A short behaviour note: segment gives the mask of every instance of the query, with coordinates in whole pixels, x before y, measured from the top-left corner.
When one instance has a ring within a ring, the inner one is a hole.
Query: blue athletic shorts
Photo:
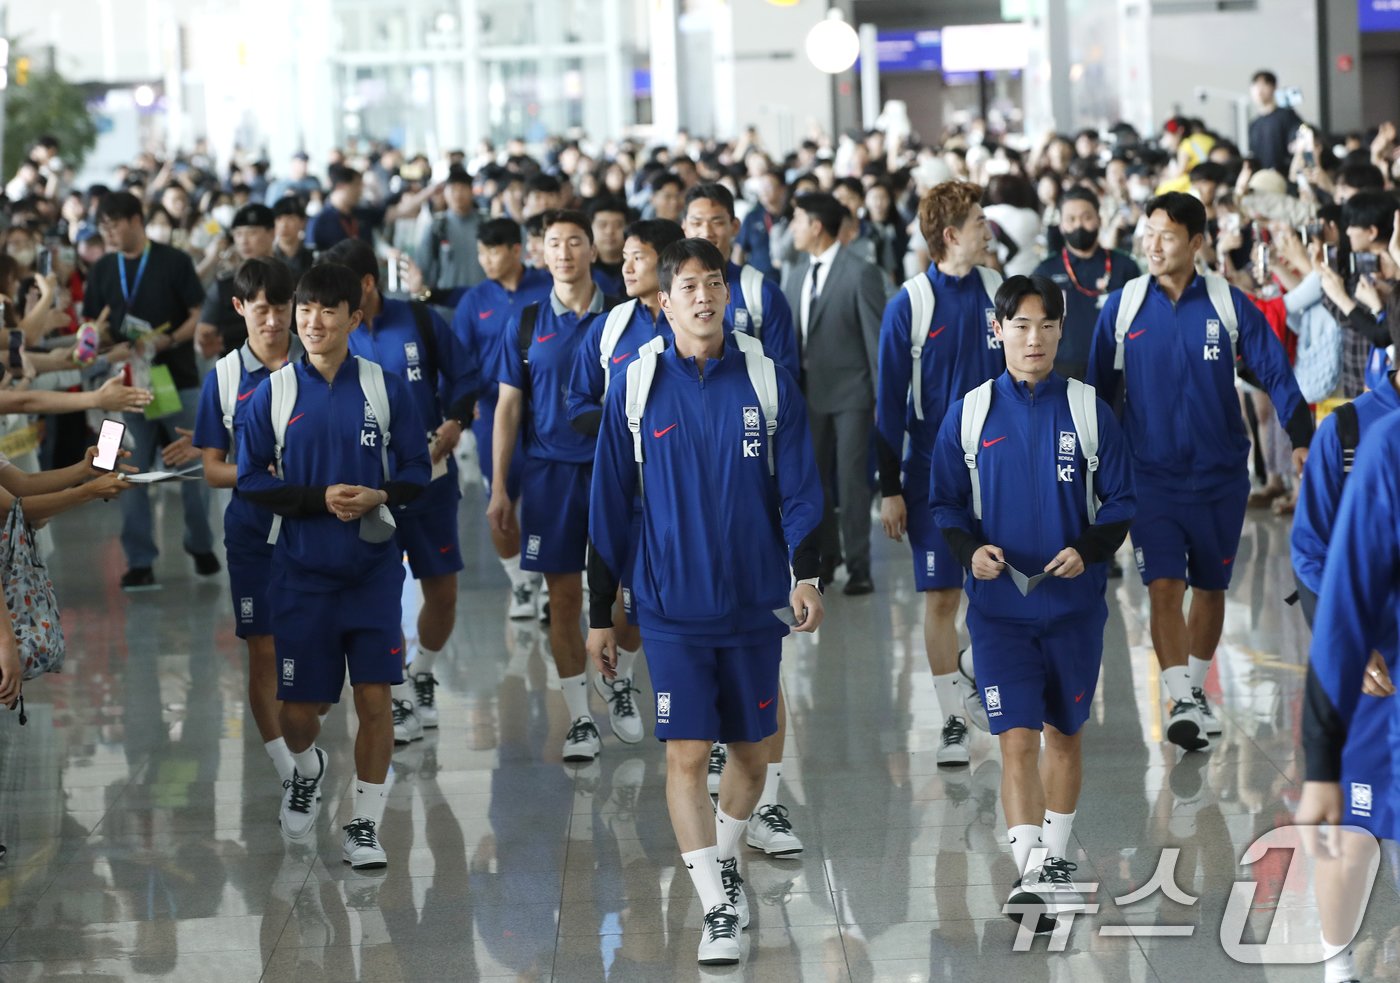
[[[1138,484],[1137,511],[1130,530],[1137,565],[1144,584],[1160,579],[1185,580],[1190,586],[1204,590],[1225,590],[1229,587],[1236,553],[1240,541],[1249,493],[1248,478],[1214,500],[1185,503],[1154,493],[1151,488]]]
[[[403,642],[401,618],[402,565],[395,554],[392,563],[370,573],[364,582],[339,592],[315,593],[299,591],[284,581],[273,582],[270,591],[274,640],[279,675],[278,700],[293,702],[338,702],[348,672],[351,684],[403,682]]]
[[[777,703],[782,641],[780,637],[745,646],[721,647],[682,644],[650,636],[643,627],[642,638],[656,705],[656,736],[659,740],[680,739],[757,743],[777,731]]]
[[[525,465],[520,509],[522,569],[546,573],[575,573],[585,570],[592,463],[576,464],[529,458]]]
[[[1379,838],[1400,839],[1400,833],[1391,796],[1393,759],[1390,725],[1394,697],[1376,697],[1361,694],[1343,749],[1340,781],[1343,805],[1343,823],[1363,827]]]
[[[1040,730],[1046,722],[1068,736],[1077,732],[1088,718],[1096,688],[1102,659],[1103,637],[1108,607],[1101,601],[1097,611],[1074,617],[1059,617],[1052,621],[1029,624],[987,618],[975,605],[968,605],[967,624],[976,658],[976,674],[993,735],[1018,727]]]
[[[437,507],[424,511],[395,515],[401,548],[407,553],[413,577],[417,580],[456,573],[464,568],[459,542],[457,500],[455,496],[450,507]]]
[[[494,408],[481,406],[481,417],[472,421],[472,431],[476,439],[479,466],[488,496],[490,491],[493,470],[492,457],[494,417]],[[525,462],[522,439],[518,438],[506,480],[507,493],[511,501],[516,501],[520,498],[521,480]]]
[[[907,536],[912,553],[915,590],[922,591],[949,589],[960,589],[964,583],[965,571],[935,523],[929,501],[930,479],[927,471],[912,471],[905,474],[904,495],[907,512]]]
[[[269,587],[272,565],[271,546],[264,552],[230,548],[226,539],[226,556],[235,625],[236,636],[241,639],[272,634],[272,619],[269,604]]]

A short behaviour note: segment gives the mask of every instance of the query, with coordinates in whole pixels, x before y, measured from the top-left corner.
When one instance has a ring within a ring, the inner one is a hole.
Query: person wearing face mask
[[[170,245],[175,227],[172,216],[166,209],[159,205],[152,205],[149,211],[146,230],[148,238],[152,241],[165,245]]]
[[[27,275],[32,272],[37,255],[37,246],[35,234],[27,228],[21,227],[12,227],[7,236],[6,253],[22,267],[23,274]]]
[[[1051,279],[1065,295],[1065,310],[1062,335],[1055,361],[1055,370],[1063,376],[1083,380],[1087,369],[1089,349],[1098,313],[1109,294],[1140,274],[1139,267],[1127,253],[1102,247],[1099,201],[1094,192],[1084,187],[1075,187],[1064,193],[1059,203],[1060,231],[1065,244],[1059,253],[1046,258],[1033,273]]]

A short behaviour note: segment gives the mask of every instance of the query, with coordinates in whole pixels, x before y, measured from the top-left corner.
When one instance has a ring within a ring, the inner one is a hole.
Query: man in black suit
[[[826,510],[822,529],[823,579],[830,582],[843,550],[849,578],[843,593],[856,595],[872,593],[870,538],[872,489],[869,478],[869,452],[874,415],[879,331],[885,298],[884,281],[879,269],[840,245],[837,238],[847,210],[830,194],[814,193],[797,197],[792,227],[795,246],[801,254],[789,280],[787,294],[798,328],[802,388],[807,397],[815,449],[826,496]],[[840,504],[839,526],[835,511]]]

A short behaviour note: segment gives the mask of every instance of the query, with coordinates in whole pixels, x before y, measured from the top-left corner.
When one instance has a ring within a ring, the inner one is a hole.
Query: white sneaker
[[[1078,867],[1062,858],[1047,858],[1040,866],[1033,868],[1017,881],[1003,910],[1017,923],[1033,916],[1036,920],[1033,930],[1036,934],[1045,934],[1055,930],[1057,914],[1084,911],[1084,900],[1073,880],[1073,873]]]
[[[563,748],[563,760],[571,762],[585,762],[594,760],[600,754],[601,746],[598,731],[591,717],[581,716],[574,721],[568,733]]]
[[[550,624],[549,590],[548,581],[541,579],[535,593],[536,613],[539,623],[545,625]]]
[[[744,881],[738,870],[737,857],[720,863],[722,883],[729,902],[736,910],[738,916],[740,929],[745,929],[750,925],[750,913],[748,900],[744,888]]]
[[[1187,751],[1204,751],[1209,749],[1210,741],[1207,735],[1205,719],[1194,700],[1180,700],[1172,707],[1167,732],[1167,739]]]
[[[738,963],[740,958],[739,934],[740,930],[738,913],[732,904],[719,904],[706,913],[697,958],[701,965],[726,965]]]
[[[709,794],[715,796],[719,795],[721,778],[727,759],[727,748],[722,744],[716,743],[712,745],[708,764],[707,785]]]
[[[414,708],[413,703],[407,700],[393,699],[392,704],[392,714],[395,745],[406,745],[414,741],[419,741],[423,739],[423,723]]]
[[[512,620],[518,620],[534,618],[537,614],[535,598],[535,591],[533,583],[527,579],[523,579],[511,588],[511,600],[508,612],[508,618]]]
[[[966,724],[960,716],[950,714],[946,719],[942,733],[942,743],[937,753],[936,764],[942,767],[958,767],[968,765],[970,758],[969,748],[970,742]]]
[[[1222,725],[1219,719],[1214,713],[1202,689],[1198,687],[1192,689],[1193,699],[1204,720],[1205,726],[1205,733],[1209,736],[1217,736],[1222,734]]]
[[[990,732],[989,720],[983,702],[980,688],[976,682],[971,647],[959,651],[958,666],[967,692],[963,699],[967,719],[984,732]]]
[[[793,832],[786,807],[779,804],[772,804],[758,808],[747,821],[746,842],[748,846],[762,851],[767,855],[779,857],[793,856],[802,852],[804,848],[802,842]]]
[[[344,832],[342,860],[356,870],[380,868],[387,866],[387,855],[378,841],[375,822],[368,819],[360,818],[343,827]]]
[[[328,758],[324,751],[317,746],[316,751],[321,767],[319,775],[313,778],[304,777],[294,770],[293,778],[283,783],[284,791],[279,818],[279,823],[284,834],[293,839],[299,839],[314,833],[320,809],[319,789],[326,776]]]
[[[631,678],[619,677],[610,683],[599,674],[598,678],[607,689],[605,696],[609,706],[609,717],[612,730],[619,740],[626,744],[638,744],[644,736],[644,725],[632,694],[640,694],[640,690],[633,686]]]
[[[438,683],[431,672],[409,674],[409,680],[415,692],[414,711],[424,729],[436,729],[439,725],[439,713],[435,703],[435,689]]]

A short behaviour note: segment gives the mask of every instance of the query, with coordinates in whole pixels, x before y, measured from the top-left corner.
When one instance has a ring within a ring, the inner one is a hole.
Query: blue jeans
[[[175,427],[193,429],[200,389],[179,390],[182,407],[181,412],[156,420],[149,420],[140,413],[123,413],[123,419],[135,445],[128,462],[142,471],[164,469],[159,450],[176,439]],[[120,495],[123,517],[121,542],[130,568],[151,568],[159,552],[153,536],[148,485],[137,485]],[[179,482],[185,522],[184,548],[191,553],[209,553],[213,551],[213,535],[208,517],[208,491],[204,480]]]

